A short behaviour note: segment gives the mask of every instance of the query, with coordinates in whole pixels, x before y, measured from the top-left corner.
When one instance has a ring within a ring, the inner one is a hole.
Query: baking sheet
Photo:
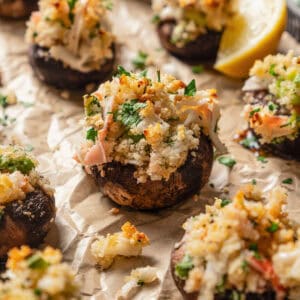
[[[196,77],[198,88],[218,88],[222,115],[220,123],[220,134],[237,163],[231,171],[226,167],[215,161],[210,181],[215,187],[205,186],[198,201],[190,199],[172,208],[150,213],[145,213],[123,208],[118,215],[113,215],[108,211],[117,206],[101,194],[91,178],[87,177],[80,167],[72,158],[84,135],[80,121],[83,115],[81,94],[62,92],[41,84],[33,75],[27,59],[27,46],[24,41],[25,22],[0,21],[0,70],[3,84],[14,90],[20,101],[26,102],[8,108],[8,114],[17,119],[10,127],[0,129],[1,143],[19,143],[33,146],[33,153],[38,157],[42,174],[49,178],[56,191],[57,218],[54,227],[47,237],[46,242],[63,250],[66,261],[70,262],[78,274],[78,278],[81,282],[83,299],[113,299],[117,291],[123,284],[124,276],[129,274],[133,268],[150,265],[158,268],[160,282],[143,287],[134,299],[181,299],[168,272],[170,253],[175,242],[179,240],[184,232],[180,227],[187,217],[199,213],[207,202],[227,191],[231,194],[242,184],[249,183],[254,178],[264,191],[270,190],[286,178],[293,178],[293,184],[288,186],[289,196],[288,206],[291,218],[297,221],[300,215],[300,192],[299,188],[300,164],[293,161],[288,162],[277,158],[267,158],[268,164],[259,163],[252,153],[244,149],[232,140],[238,129],[246,125],[240,116],[242,106],[240,95],[241,81],[231,80],[210,70],[198,75],[193,74],[190,67],[168,55],[160,46],[151,19],[151,8],[140,1],[117,0],[112,14],[113,30],[117,37],[118,45],[118,63],[128,69],[132,69],[131,61],[140,49],[150,54],[153,66],[148,69],[153,71],[159,68],[164,72],[169,72],[187,82]],[[140,258],[119,258],[107,272],[99,272],[95,267],[89,248],[95,233],[103,234],[119,231],[121,225],[128,219],[150,237],[151,245],[145,248]],[[281,51],[292,49],[299,53],[299,45],[286,33],[282,36]]]

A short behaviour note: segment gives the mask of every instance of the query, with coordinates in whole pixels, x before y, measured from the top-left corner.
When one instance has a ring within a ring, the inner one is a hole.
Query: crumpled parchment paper
[[[83,299],[112,300],[124,282],[124,276],[128,275],[133,268],[150,265],[159,268],[159,282],[143,287],[134,299],[181,299],[168,270],[169,266],[170,253],[175,242],[180,240],[183,233],[181,226],[187,217],[197,214],[202,210],[205,204],[225,192],[234,193],[240,185],[251,182],[254,178],[264,191],[268,191],[288,177],[293,179],[293,184],[286,186],[289,193],[289,201],[288,208],[292,219],[299,220],[300,212],[300,164],[293,161],[286,161],[268,156],[268,162],[264,164],[256,160],[253,154],[233,141],[233,135],[246,124],[240,116],[242,108],[240,97],[241,81],[229,79],[213,71],[206,71],[199,75],[193,74],[189,66],[168,55],[160,46],[154,26],[151,22],[151,10],[149,5],[137,0],[116,0],[114,10],[112,14],[113,30],[117,38],[118,49],[117,54],[118,63],[129,69],[133,68],[131,61],[140,49],[150,54],[152,65],[149,71],[158,69],[173,74],[186,82],[196,77],[198,88],[217,88],[223,115],[220,122],[220,134],[237,164],[231,170],[215,161],[210,181],[214,186],[206,185],[198,201],[191,199],[169,209],[148,213],[122,208],[117,216],[108,212],[116,205],[101,194],[91,178],[86,175],[72,157],[84,136],[80,122],[83,116],[82,97],[79,93],[70,93],[58,91],[39,82],[34,76],[28,63],[27,46],[24,41],[25,23],[0,20],[0,70],[3,84],[16,92],[19,100],[25,102],[8,108],[7,113],[17,119],[11,126],[0,129],[1,143],[19,143],[33,146],[33,152],[40,161],[40,170],[44,176],[48,177],[56,191],[57,219],[45,242],[62,249],[66,261],[72,264],[82,285]],[[107,272],[101,272],[95,268],[95,262],[91,256],[89,248],[95,234],[104,234],[119,231],[121,225],[128,219],[150,237],[151,245],[145,248],[141,257],[135,258],[119,258]],[[282,36],[281,51],[292,49],[299,53],[299,45],[286,33]]]

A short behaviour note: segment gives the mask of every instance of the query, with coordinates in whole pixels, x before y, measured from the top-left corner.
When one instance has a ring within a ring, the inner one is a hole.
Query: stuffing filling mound
[[[152,3],[153,9],[160,21],[170,20],[174,20],[176,24],[172,34],[171,41],[174,44],[178,47],[183,47],[188,43],[197,39],[201,35],[207,33],[208,30],[220,32],[227,26],[235,11],[235,0],[153,0]]]
[[[87,72],[100,69],[102,64],[113,57],[112,45],[114,38],[109,29],[109,23],[107,19],[107,11],[112,9],[112,0],[41,0],[39,3],[39,11],[33,13],[28,24],[26,36],[27,43],[36,44],[48,50],[51,57],[62,62],[73,69],[83,72]]]
[[[242,299],[246,293],[262,293],[268,290],[275,291],[277,299],[283,299],[287,296],[291,299],[300,299],[300,275],[299,271],[300,259],[300,230],[291,224],[284,210],[287,198],[286,191],[282,188],[278,187],[274,189],[267,195],[262,195],[261,191],[254,185],[249,185],[238,191],[233,200],[223,199],[216,199],[215,204],[206,208],[206,212],[187,220],[183,227],[186,231],[183,243],[185,255],[181,262],[177,264],[175,269],[176,275],[185,281],[185,291],[190,293],[199,291],[199,299],[214,300],[214,295],[232,291],[233,299]]]
[[[143,232],[139,232],[134,225],[132,225],[129,221],[122,225],[121,232],[117,232],[113,234],[108,234],[105,236],[98,236],[91,246],[91,251],[96,260],[98,265],[103,269],[106,269],[110,267],[116,257],[121,256],[129,257],[134,256],[139,256],[142,252],[142,248],[150,244],[149,238]]]
[[[81,150],[76,159],[88,168],[97,165],[101,173],[101,166],[112,161],[119,162],[124,165],[129,164],[136,166],[136,171],[134,175],[138,182],[146,182],[149,177],[153,180],[167,180],[178,168],[184,164],[190,151],[195,155],[199,144],[200,134],[208,135],[218,150],[224,151],[224,147],[219,140],[217,134],[217,123],[220,116],[216,90],[207,90],[197,91],[194,79],[187,85],[181,81],[169,75],[161,75],[158,70],[156,79],[147,78],[145,73],[136,74],[128,72],[119,66],[118,75],[111,80],[101,85],[97,91],[90,95],[84,97],[86,134],[87,143],[83,145]]]
[[[22,246],[21,248],[13,248],[8,254],[7,268],[8,270],[0,276],[0,300],[40,300],[44,299],[59,300],[71,300],[80,299],[79,288],[75,281],[75,274],[72,270],[66,263],[62,263],[62,255],[60,251],[49,247],[42,251],[36,251],[26,246]]]
[[[244,117],[248,122],[250,127],[260,138],[260,143],[280,143],[287,139],[292,140],[296,139],[299,135],[300,121],[300,57],[293,57],[293,52],[290,52],[286,55],[279,54],[275,56],[270,55],[261,61],[257,61],[250,71],[250,77],[246,82],[243,91],[245,92],[244,99],[247,104],[244,110]]]
[[[2,146],[0,148],[0,217],[4,212],[5,205],[13,201],[21,201],[26,198],[26,194],[32,192],[36,187],[40,187],[48,194],[52,196],[53,192],[46,181],[38,174],[36,170],[37,162],[30,154],[21,148],[14,146],[10,146],[6,147]]]

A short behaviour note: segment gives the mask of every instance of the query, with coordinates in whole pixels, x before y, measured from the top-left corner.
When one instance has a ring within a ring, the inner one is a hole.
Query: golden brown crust
[[[77,89],[84,88],[87,84],[94,83],[100,83],[104,81],[112,74],[114,66],[114,58],[110,59],[102,65],[100,70],[92,71],[87,73],[83,73],[65,66],[61,61],[58,61],[50,57],[48,49],[44,48],[37,45],[32,45],[29,50],[29,55],[30,63],[37,77],[42,81],[50,85],[52,85],[58,88],[67,89]]]
[[[201,35],[194,41],[188,43],[183,47],[179,48],[171,42],[171,37],[173,30],[175,26],[175,21],[171,20],[167,20],[159,23],[157,29],[158,34],[162,45],[165,49],[175,56],[188,61],[194,62],[195,59],[200,61],[211,60],[215,60],[219,48],[222,32],[209,31],[205,34]]]
[[[198,149],[194,151],[197,155],[193,156],[189,153],[186,163],[175,172],[171,176],[169,180],[153,181],[149,179],[144,183],[138,183],[134,177],[135,167],[132,165],[122,165],[117,162],[112,162],[107,164],[103,167],[104,177],[101,176],[97,167],[92,167],[92,174],[96,181],[102,189],[104,193],[108,195],[112,200],[121,205],[143,210],[148,210],[167,207],[173,205],[178,202],[195,193],[207,183],[210,175],[213,161],[213,149],[211,141],[206,136],[201,135]]]
[[[4,0],[0,1],[0,15],[1,17],[12,18],[22,18],[26,17],[30,15],[32,11],[36,10],[38,7],[37,2],[39,1],[35,0]]]
[[[4,209],[4,213],[0,221],[0,257],[4,256],[10,248],[26,244],[35,247],[41,243],[53,224],[55,216],[55,205],[54,198],[45,193],[42,189],[38,188],[32,192],[27,194],[25,199],[21,201],[14,201],[8,204]]]

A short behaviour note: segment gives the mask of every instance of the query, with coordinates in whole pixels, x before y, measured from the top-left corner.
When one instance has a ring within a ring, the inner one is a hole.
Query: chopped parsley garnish
[[[98,99],[98,98],[93,95],[89,96],[85,96],[84,98],[85,106],[85,112],[87,116],[92,116],[101,112],[102,110],[101,104],[100,103]]]
[[[202,65],[197,65],[192,67],[192,72],[195,74],[200,74],[204,72],[204,66]]]
[[[251,185],[256,185],[257,183],[256,179],[252,179],[251,183],[253,184]]]
[[[129,129],[133,126],[135,126],[139,124],[141,120],[139,113],[140,110],[146,107],[146,105],[147,104],[138,102],[138,100],[134,99],[129,102],[125,102],[125,103],[121,105],[120,109],[114,112],[113,116],[115,122],[119,122],[123,124],[125,127]]]
[[[29,174],[31,170],[35,168],[35,165],[33,161],[29,158],[25,156],[18,157],[14,158],[4,155],[0,155],[0,170],[7,171],[11,173],[16,172],[14,171],[19,171],[23,174]]]
[[[226,206],[231,203],[231,200],[229,199],[221,199],[221,206],[222,208]]]
[[[40,255],[36,254],[33,255],[27,259],[28,267],[32,269],[44,269],[48,267],[49,265],[49,263],[43,259]]]
[[[10,118],[6,112],[6,109],[9,105],[8,101],[7,96],[0,94],[0,105],[2,108],[2,117],[0,117],[0,124],[3,126],[7,126],[11,124],[17,120],[14,118]]]
[[[146,62],[149,55],[146,53],[142,51],[139,51],[136,57],[132,60],[132,64],[138,69],[145,69],[146,65]]]
[[[157,78],[158,82],[161,82],[161,75],[160,70],[157,70]]]
[[[300,74],[298,73],[294,79],[294,83],[299,84],[300,82]]]
[[[131,76],[130,72],[129,72],[124,69],[125,68],[119,65],[117,68],[117,74],[115,74],[119,77],[122,75]]]
[[[135,135],[127,134],[127,137],[131,139],[135,144],[139,142],[141,139],[145,138],[144,134],[139,134]]]
[[[221,156],[218,160],[219,163],[224,165],[230,168],[232,168],[236,163],[237,162],[233,159],[229,157],[222,156],[222,158]]]
[[[260,110],[260,108],[257,108],[255,109],[250,112],[250,117],[253,117],[255,113],[259,112]]]
[[[291,178],[287,178],[283,180],[282,183],[285,184],[292,184],[293,183],[293,179]]]
[[[225,284],[226,286],[227,277],[225,274],[222,278],[222,281],[216,286],[216,290],[218,294],[222,294],[225,293],[226,289]]]
[[[247,137],[240,141],[240,144],[245,147],[250,149],[253,148],[257,149],[259,146],[258,141],[255,135],[251,134],[248,134]]]
[[[275,77],[278,75],[275,71],[276,64],[275,66],[275,64],[271,64],[269,71],[269,74]]]
[[[42,294],[42,293],[41,289],[37,288],[34,289],[34,294],[37,296],[41,296]]]
[[[184,91],[184,95],[189,96],[194,96],[196,92],[196,82],[194,78],[186,87]]]
[[[258,251],[258,247],[256,243],[251,243],[249,246],[249,250],[256,252]]]
[[[147,77],[147,74],[148,70],[147,69],[143,70],[142,72],[140,72],[139,76],[143,78]]]
[[[279,227],[279,224],[274,222],[273,221],[269,227],[268,226],[266,230],[271,233],[273,233],[277,231],[278,231]]]
[[[151,20],[152,23],[155,24],[159,23],[160,22],[160,18],[159,15],[154,15]]]
[[[112,10],[113,8],[113,4],[112,0],[104,0],[103,3],[104,7],[109,10]]]
[[[279,106],[273,103],[274,102],[269,102],[268,105],[268,109],[273,112],[274,111],[276,111],[278,107]]]
[[[91,128],[87,130],[86,137],[87,140],[91,140],[91,141],[95,142],[97,137],[98,133],[94,128]]]
[[[193,269],[194,265],[193,264],[192,259],[189,255],[185,255],[181,262],[178,263],[175,268],[175,274],[181,279],[187,279],[189,271]]]
[[[251,243],[253,244],[250,244],[248,249],[251,251],[253,251],[254,256],[256,259],[260,259],[261,257],[258,251],[258,247],[256,243]]]
[[[257,157],[257,161],[259,161],[263,163],[267,163],[269,161],[263,156],[261,155]]]
[[[142,286],[146,283],[142,280],[138,280],[137,283],[137,285]]]
[[[238,291],[234,290],[232,290],[231,296],[230,300],[241,300],[241,295]]]
[[[244,259],[241,265],[241,267],[244,272],[248,272],[249,268],[249,265],[247,261],[245,260]]]
[[[73,23],[74,19],[74,15],[73,11],[78,0],[67,0],[67,2],[69,6],[69,17],[72,23]]]

